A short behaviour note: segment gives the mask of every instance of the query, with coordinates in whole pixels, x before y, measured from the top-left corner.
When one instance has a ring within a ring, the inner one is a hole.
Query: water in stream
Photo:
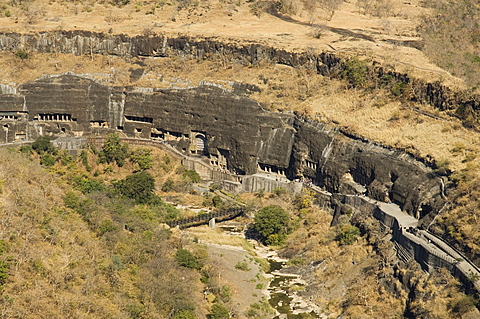
[[[278,311],[279,315],[273,318],[278,319],[284,318],[291,319],[321,318],[313,311],[302,312],[300,311],[295,311],[297,307],[294,303],[294,298],[290,295],[295,294],[295,290],[297,291],[303,289],[303,285],[296,282],[298,275],[286,275],[278,273],[278,270],[282,269],[286,263],[273,260],[274,259],[268,259],[270,265],[270,269],[269,273],[273,275],[273,278],[269,286],[269,296],[270,294],[269,302],[272,307]]]

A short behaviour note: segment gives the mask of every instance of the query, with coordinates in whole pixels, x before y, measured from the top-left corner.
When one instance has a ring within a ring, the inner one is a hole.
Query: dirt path
[[[251,255],[243,248],[232,246],[205,243],[208,248],[209,255],[211,259],[221,270],[220,278],[219,279],[222,285],[228,285],[232,290],[232,304],[235,308],[236,318],[247,318],[245,313],[253,303],[259,302],[266,293],[260,289],[256,289],[257,285],[263,283],[258,279],[261,277],[259,265],[253,260]],[[235,269],[236,264],[244,262],[248,265],[248,270]]]

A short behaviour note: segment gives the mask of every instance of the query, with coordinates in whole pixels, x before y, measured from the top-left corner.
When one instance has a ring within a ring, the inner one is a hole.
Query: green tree
[[[153,160],[151,156],[151,150],[149,149],[135,149],[131,152],[130,157],[130,161],[138,166],[138,170],[145,170],[150,169],[153,165]]]
[[[124,143],[121,143],[119,135],[115,133],[111,133],[107,135],[107,136],[101,151],[99,155],[99,161],[102,163],[109,163],[116,162],[119,167],[123,166],[128,156],[128,144]]]
[[[56,149],[51,142],[51,140],[50,136],[39,136],[32,145],[32,149],[41,155],[45,153],[54,155],[58,154]]]
[[[263,241],[268,245],[274,245],[281,244],[285,238],[288,233],[289,217],[288,213],[282,208],[274,205],[270,205],[263,208],[256,213],[254,219],[254,227],[257,232],[261,235]]]
[[[164,183],[162,186],[161,190],[164,192],[169,192],[174,190],[175,188],[175,182],[170,178],[168,178]]]
[[[132,199],[141,204],[145,204],[151,202],[155,196],[154,192],[155,186],[155,181],[152,175],[145,171],[142,171],[128,176],[126,178],[115,183],[114,184],[115,189],[119,191],[122,195]]]
[[[218,208],[222,206],[223,205],[223,201],[219,195],[215,195],[212,199],[212,203],[214,207]]]
[[[102,180],[90,179],[92,178],[78,176],[74,178],[74,183],[75,187],[83,193],[86,194],[104,190],[104,185]]]

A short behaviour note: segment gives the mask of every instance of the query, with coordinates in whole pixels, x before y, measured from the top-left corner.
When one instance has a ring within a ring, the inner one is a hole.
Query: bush
[[[246,271],[249,271],[250,269],[247,262],[243,261],[239,261],[235,266],[235,269]]]
[[[363,87],[367,84],[367,80],[368,70],[366,62],[358,59],[356,57],[349,60],[345,63],[345,67],[344,76],[351,85],[357,87]]]
[[[19,50],[14,54],[17,56],[17,57],[23,60],[25,60],[29,58],[29,54],[25,51],[21,49]]]
[[[117,230],[117,228],[110,219],[106,219],[100,224],[99,228],[99,232],[100,236],[108,232],[111,232]]]
[[[224,306],[218,303],[214,303],[212,306],[211,313],[207,315],[207,318],[212,319],[221,319],[230,318],[230,315],[227,308]]]
[[[449,306],[452,310],[452,312],[462,315],[470,311],[477,305],[478,305],[478,302],[474,297],[470,296],[465,296],[461,298],[450,303]]]
[[[56,161],[55,157],[49,154],[45,154],[47,155],[42,156],[40,160],[40,164],[45,166],[50,167],[54,165]]]
[[[169,192],[174,190],[175,186],[175,182],[170,178],[168,178],[164,183],[162,186],[161,190],[164,192]]]
[[[180,248],[181,249],[178,249],[175,255],[175,258],[179,264],[181,266],[192,269],[199,269],[199,265],[197,260],[195,256],[188,251],[188,250]]]
[[[7,279],[8,277],[8,264],[2,261],[0,261],[0,285],[3,285]]]
[[[198,183],[201,181],[201,177],[200,176],[196,171],[192,170],[185,170],[182,174],[183,179],[188,183]]]
[[[197,317],[189,310],[181,310],[172,318],[175,319],[197,319]]]
[[[281,187],[277,187],[273,189],[272,193],[276,195],[278,197],[282,196],[283,195],[287,193],[285,192],[287,192],[285,188]]]
[[[218,208],[222,206],[223,205],[223,201],[219,195],[215,195],[212,199],[212,203],[215,208]]]
[[[113,4],[120,7],[126,5],[131,1],[129,0],[113,0]]]
[[[360,231],[358,227],[351,225],[346,224],[341,227],[340,232],[339,239],[341,244],[344,245],[349,245],[354,243],[360,235]]]
[[[99,191],[103,191],[104,190],[104,186],[103,181],[81,177],[76,177],[75,179],[74,177],[74,182],[77,189],[81,191],[83,194],[87,194]]]

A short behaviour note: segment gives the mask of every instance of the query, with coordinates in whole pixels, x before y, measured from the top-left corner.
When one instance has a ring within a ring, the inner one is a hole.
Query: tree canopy
[[[145,171],[140,171],[142,172],[135,173],[128,176],[126,178],[115,183],[114,186],[122,195],[132,199],[139,203],[144,204],[150,202],[155,196],[154,192],[155,186],[155,181],[152,175]]]
[[[257,212],[254,218],[255,225],[255,229],[261,236],[263,241],[268,245],[274,245],[281,244],[285,238],[288,233],[289,217],[288,213],[282,208],[274,205],[270,205],[263,208]]]
[[[102,149],[99,160],[103,163],[109,163],[116,162],[118,166],[122,167],[125,163],[125,161],[128,157],[128,144],[124,143],[121,143],[119,135],[115,133],[111,133],[107,135],[107,136]]]

